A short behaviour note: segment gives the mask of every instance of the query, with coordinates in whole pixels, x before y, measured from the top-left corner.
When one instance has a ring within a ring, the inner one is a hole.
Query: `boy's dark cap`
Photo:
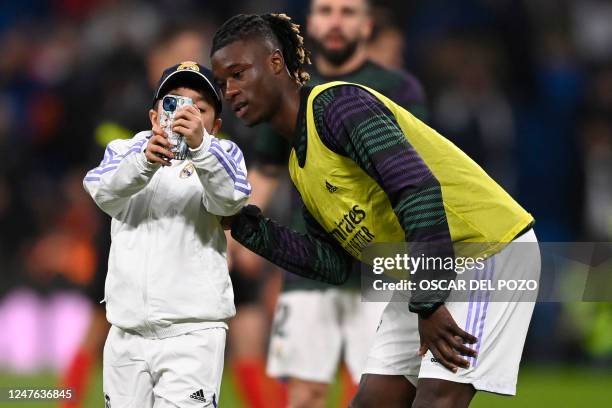
[[[219,89],[216,85],[211,71],[205,67],[193,61],[186,61],[165,69],[158,83],[154,97],[153,104],[167,93],[171,89],[181,86],[181,82],[186,80],[202,82],[203,88],[209,91],[212,95],[215,103],[215,107],[217,114],[221,114],[222,106],[221,93]]]

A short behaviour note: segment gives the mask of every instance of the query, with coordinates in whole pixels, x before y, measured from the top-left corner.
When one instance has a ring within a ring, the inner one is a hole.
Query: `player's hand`
[[[170,149],[172,144],[168,141],[167,136],[163,130],[157,126],[152,129],[152,135],[147,144],[145,151],[145,156],[148,162],[153,163],[160,164],[163,166],[167,166],[171,165],[170,161],[174,156]]]
[[[237,217],[237,215],[232,215],[234,216],[230,216],[222,217],[221,222],[221,224],[224,230],[231,230],[232,225],[234,221]]]
[[[429,316],[425,318],[419,317],[418,327],[421,345],[418,354],[422,356],[429,349],[438,362],[451,371],[457,372],[458,368],[469,368],[469,362],[463,356],[468,356],[476,357],[476,351],[468,347],[463,343],[468,343],[473,344],[477,342],[477,338],[461,329],[456,323],[446,307],[442,304]]]
[[[195,149],[201,145],[205,133],[199,109],[193,105],[187,105],[180,108],[176,113],[174,117],[173,127],[173,131],[180,134],[184,137],[187,144],[190,148]]]

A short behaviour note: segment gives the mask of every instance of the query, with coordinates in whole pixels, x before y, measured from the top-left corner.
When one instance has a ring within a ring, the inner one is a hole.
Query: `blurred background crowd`
[[[163,69],[193,54],[209,65],[208,52],[213,33],[224,20],[237,13],[285,12],[303,25],[308,7],[308,0],[237,0],[229,2],[185,0],[129,1],[107,0],[19,0],[0,3],[0,338],[0,372],[29,374],[42,370],[57,372],[65,369],[85,335],[95,306],[84,293],[99,269],[104,267],[108,245],[108,220],[85,193],[81,182],[86,170],[97,165],[107,142],[149,128],[148,115],[154,85]],[[369,47],[370,58],[389,68],[409,70],[422,81],[427,97],[428,122],[473,157],[534,216],[540,241],[612,241],[612,0],[400,0],[373,2],[376,25]],[[537,305],[523,360],[535,364],[579,364],[591,367],[608,366],[612,360],[612,312],[609,303],[575,304],[546,303]],[[247,269],[248,278],[263,282],[259,296],[265,312],[271,314],[281,275],[264,263]],[[255,132],[227,117],[221,132],[237,141],[250,161]]]

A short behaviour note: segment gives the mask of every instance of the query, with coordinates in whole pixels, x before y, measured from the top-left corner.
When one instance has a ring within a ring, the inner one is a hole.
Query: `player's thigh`
[[[342,334],[344,346],[344,359],[348,368],[354,383],[358,384],[375,337],[377,328],[387,303],[379,302],[362,302],[360,293],[351,291],[343,291],[343,305]]]
[[[469,405],[476,391],[471,384],[460,383],[437,379],[423,378],[419,378],[416,393],[412,408],[467,408]]]
[[[471,367],[458,369],[457,373],[453,373],[438,363],[429,351],[423,357],[419,378],[430,378],[473,385],[474,389],[509,395],[515,395],[519,366],[523,349],[535,302],[522,299],[522,294],[518,292],[510,294],[516,297],[509,301],[493,301],[490,294],[476,292],[469,295],[469,302],[450,302],[445,305],[459,326],[476,337],[478,342],[470,346],[478,352],[478,356],[468,358]],[[526,278],[539,278],[539,251],[523,243],[519,245],[509,245],[506,249],[487,260],[480,279],[490,279],[496,287],[495,281],[501,279]],[[527,233],[524,239],[535,239],[535,235]]]
[[[183,335],[159,340],[164,343],[153,359],[152,367],[157,379],[154,389],[155,401],[155,408],[170,407],[216,407],[219,402],[219,394],[224,362],[224,355],[226,336],[226,330],[221,328],[212,328],[191,332]]]
[[[375,408],[379,407],[392,408],[407,408],[411,406],[416,394],[416,388],[405,376],[399,375],[388,375],[364,374],[361,379],[357,393],[350,405],[351,408]]]
[[[279,297],[271,336],[267,368],[268,374],[274,377],[290,377],[310,381],[327,383],[331,382],[336,371],[341,349],[341,335],[338,317],[337,303],[333,292],[317,290],[286,291]]]
[[[103,359],[103,390],[106,402],[115,408],[153,407],[153,380],[148,369],[143,348],[144,339],[139,336],[129,334],[116,327],[112,326],[107,337],[104,348]]]
[[[489,304],[482,302],[473,304],[450,303],[446,305],[458,325],[478,338],[477,343],[468,346],[478,351],[478,357],[467,357],[469,368],[459,368],[456,373],[451,372],[436,361],[429,350],[422,359],[419,379],[430,378],[450,381],[460,383],[470,384],[477,390],[492,392],[507,395],[515,395],[520,362],[524,344],[534,304],[525,302],[493,302]]]

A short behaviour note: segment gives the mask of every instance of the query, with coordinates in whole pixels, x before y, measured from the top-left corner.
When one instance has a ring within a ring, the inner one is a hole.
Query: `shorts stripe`
[[[478,352],[483,341],[482,336],[484,332],[484,322],[486,318],[490,297],[490,293],[479,289],[470,293],[470,301],[467,321],[465,326],[467,331],[478,339],[475,352]],[[486,280],[491,280],[494,272],[494,257],[490,257],[486,262],[486,266],[482,272],[482,278]],[[467,362],[470,362],[471,367],[475,367],[477,358],[469,357]],[[480,272],[479,270],[476,275],[477,280],[481,279]],[[473,302],[472,296],[476,291],[476,302]],[[472,319],[472,309],[475,308],[475,312]],[[468,329],[471,325],[471,329],[469,332]]]
[[[483,342],[484,326],[485,321],[489,304],[490,296],[490,291],[487,291],[485,298],[484,308],[479,327],[479,331],[477,336],[478,340],[476,347],[477,354],[480,350],[480,347]],[[491,256],[490,260],[490,264],[489,273],[486,279],[491,281],[493,277],[495,265],[495,258]],[[474,357],[472,365],[475,367],[477,360],[478,357]]]
[[[468,314],[464,328],[465,331],[475,336],[476,324],[478,320],[480,313],[481,301],[480,303],[481,294],[480,290],[477,289],[470,291],[469,303],[468,308]],[[475,274],[475,279],[479,281],[486,278],[489,264],[488,261],[485,263],[485,267],[481,270],[477,270]],[[468,361],[472,366],[472,357],[468,357]]]
[[[464,327],[464,331],[468,332],[471,321],[472,314],[474,306],[474,296],[476,292],[475,290],[470,291],[470,292],[468,308],[468,314],[466,320],[466,322]],[[480,273],[483,271],[477,270],[475,275],[475,279],[478,280],[480,279]]]

